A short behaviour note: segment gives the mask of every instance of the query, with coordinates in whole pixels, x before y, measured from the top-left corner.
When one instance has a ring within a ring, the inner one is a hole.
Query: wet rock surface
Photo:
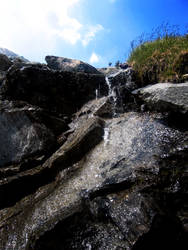
[[[108,94],[109,98],[113,104],[112,107],[113,105],[112,113],[114,113],[114,115],[130,111],[136,111],[137,109],[137,105],[136,103],[134,94],[131,92],[136,89],[137,89],[139,85],[136,81],[135,71],[130,67],[129,67],[125,69],[119,68],[121,69],[114,68],[116,69],[110,68],[108,72],[108,70],[103,70],[105,75],[106,83],[107,84],[109,89]]]
[[[157,89],[156,85],[130,93],[137,86],[127,69],[121,69],[116,72],[109,70],[108,81],[104,82],[104,75],[67,72],[49,69],[46,65],[36,64],[15,63],[7,72],[1,91],[0,116],[1,139],[0,156],[1,163],[0,174],[0,250],[18,250],[99,249],[125,249],[129,250],[172,249],[186,249],[188,232],[188,201],[187,197],[188,183],[188,173],[187,169],[188,155],[188,133],[187,128],[188,122],[185,118],[186,108],[186,86],[173,84],[173,88],[166,85]],[[161,96],[167,101],[161,103],[153,97],[151,102],[143,98],[150,98],[154,93],[157,97]],[[183,112],[183,116],[176,121],[176,112]],[[142,92],[151,88],[151,92],[142,98]],[[157,111],[167,111],[163,113],[153,112],[157,106]],[[177,111],[172,115],[171,106]],[[151,107],[142,108],[143,103]],[[153,111],[146,112],[147,108]]]
[[[83,228],[75,224],[70,223],[76,232],[74,234],[81,234],[83,238],[76,241],[74,246],[74,237],[65,239],[65,241],[71,242],[70,249],[87,249],[87,244],[99,246],[102,244],[100,249],[105,248],[117,249],[118,244],[123,248],[131,249],[136,241],[150,230],[153,219],[156,214],[161,214],[166,213],[164,203],[159,204],[157,199],[161,199],[160,194],[153,195],[148,189],[155,190],[154,186],[160,190],[163,183],[159,180],[164,177],[160,175],[161,168],[160,164],[161,157],[167,157],[166,155],[180,151],[183,155],[186,146],[180,150],[178,142],[186,144],[185,134],[176,130],[168,128],[157,118],[152,118],[148,115],[141,115],[134,113],[129,113],[120,118],[114,119],[108,123],[109,132],[109,136],[86,155],[77,163],[60,173],[55,181],[50,184],[51,188],[44,187],[35,193],[32,198],[28,197],[7,211],[6,214],[12,213],[17,213],[18,207],[22,212],[9,220],[9,233],[11,232],[12,237],[17,239],[15,242],[15,248],[24,249],[28,243],[31,249],[35,249],[35,238],[54,227],[57,222],[65,219],[81,211],[88,211],[90,220],[89,225],[84,223]],[[38,240],[37,246],[39,245],[50,246],[49,237],[44,237]],[[6,239],[6,222],[1,231],[1,235],[2,239]],[[167,189],[174,185],[178,177],[176,176],[171,184],[171,177],[167,184]],[[116,232],[114,237],[118,239],[119,244],[114,240],[108,241],[112,232]],[[90,226],[93,229],[89,238],[84,236],[84,231],[90,230]],[[167,191],[175,195],[181,190],[175,187],[174,191]],[[20,224],[20,219],[22,222],[22,227],[16,230],[10,229]],[[3,244],[2,240],[2,249],[8,249],[7,242]],[[65,243],[62,236],[57,240],[62,242],[62,248]],[[98,243],[103,234],[105,234],[103,243]],[[29,199],[32,205],[25,209]],[[173,172],[178,171],[174,165]],[[186,167],[183,163],[181,171]],[[27,235],[27,244],[26,243],[25,235]],[[98,231],[98,223],[101,229]],[[79,245],[82,239],[83,245]],[[104,223],[103,220],[111,221]],[[98,242],[95,235],[98,235]],[[45,197],[41,198],[45,192]],[[64,231],[62,228],[62,235]]]
[[[112,87],[116,86],[120,87],[121,86],[125,87],[130,90],[133,90],[138,88],[138,87],[135,82],[135,78],[134,74],[135,74],[134,70],[132,68],[128,68],[126,69],[120,69],[115,73],[108,76],[108,78],[112,86]]]

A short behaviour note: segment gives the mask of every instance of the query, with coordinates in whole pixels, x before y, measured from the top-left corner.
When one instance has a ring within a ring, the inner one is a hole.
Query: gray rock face
[[[19,64],[13,66],[9,71],[6,76],[6,80],[3,85],[1,91],[4,99],[16,100],[20,100],[25,101],[33,105],[38,106],[56,114],[71,115],[79,109],[84,104],[90,100],[95,98],[96,94],[96,89],[99,89],[100,85],[100,94],[103,95],[107,92],[107,87],[105,83],[105,79],[103,75],[95,74],[76,73],[70,72],[57,72],[50,70],[47,66],[39,64],[27,64],[23,66],[23,64]]]
[[[21,109],[12,107],[11,109],[7,109],[7,103],[1,103],[0,110],[0,139],[1,143],[0,152],[0,167],[10,164],[19,162],[24,159],[33,155],[38,154],[46,150],[50,145],[54,143],[53,134],[49,131],[45,125],[40,123],[40,121],[37,121],[35,117],[32,112],[36,109],[32,107],[20,108]]]
[[[160,117],[151,117],[147,115],[141,115],[134,113],[129,113],[119,118],[109,120],[104,131],[104,139],[79,161],[68,168],[60,172],[55,182],[41,188],[34,194],[29,196],[9,209],[5,209],[1,215],[1,227],[0,232],[1,242],[0,248],[9,250],[10,245],[18,249],[50,249],[50,243],[54,240],[53,247],[58,241],[58,246],[73,249],[82,249],[79,242],[82,242],[84,250],[87,246],[96,247],[100,249],[115,249],[119,246],[130,250],[140,237],[150,232],[154,219],[157,215],[171,213],[160,199],[160,186],[166,184],[166,197],[173,195],[172,201],[176,203],[179,199],[178,192],[184,186],[181,181],[176,188],[178,176],[173,176],[178,167],[175,162],[169,161],[165,168],[171,167],[173,178],[160,174],[165,165],[161,164],[167,155],[177,154],[181,146],[181,154],[187,148],[185,133],[167,127],[160,122]],[[56,227],[50,232],[42,237],[35,243],[36,239],[45,232],[53,228],[60,220],[62,224],[60,231],[65,233],[64,237],[59,236]],[[76,136],[71,135],[70,140],[67,144],[70,148],[80,139],[78,131]],[[64,150],[59,150],[54,155],[60,166],[62,157]],[[175,207],[171,203],[174,214],[182,209],[182,204]],[[82,211],[85,217],[70,218]],[[186,162],[181,167],[181,172],[185,171]],[[62,222],[69,217],[69,223]],[[169,179],[169,183],[165,181],[164,177]],[[53,166],[46,161],[45,165]],[[91,214],[87,220],[87,213]],[[65,230],[69,231],[68,236]],[[7,235],[7,225],[9,230]]]
[[[5,71],[9,69],[9,68],[12,64],[12,63],[6,55],[2,54],[0,54],[0,69],[1,71]]]
[[[181,83],[177,84],[169,83],[160,83],[153,85],[149,86],[134,91],[133,93],[137,96],[151,109],[161,111],[171,111],[183,113],[187,113],[188,111],[188,83]]]
[[[96,117],[92,117],[86,122],[85,123],[83,127],[78,127],[73,134],[69,136],[67,140],[59,150],[50,158],[48,160],[45,164],[48,168],[57,168],[59,165],[61,168],[65,168],[72,165],[73,163],[78,161],[79,160],[93,147],[101,141],[103,136],[103,130],[104,122],[98,118]]]
[[[72,128],[79,126],[81,126],[82,122],[86,120],[88,118],[92,118],[90,117],[96,116],[104,118],[111,118],[113,113],[113,104],[110,98],[108,97],[104,97],[100,98],[90,101],[84,105],[83,106],[78,112],[74,114],[74,118],[72,123],[68,125]]]
[[[97,69],[90,65],[81,61],[75,59],[71,59],[62,57],[50,56],[46,56],[45,59],[47,63],[48,67],[54,70],[66,71],[73,72],[78,72],[94,74],[100,74],[100,73]]]
[[[188,180],[187,172],[188,152],[187,113],[187,84],[178,84],[156,85],[130,93],[135,87],[133,83],[129,78],[129,73],[123,73],[121,69],[114,75],[109,76],[105,84],[103,74],[92,74],[69,72],[49,69],[46,65],[21,63],[17,62],[7,72],[1,88],[0,121],[0,250],[31,250],[104,249],[115,250],[119,249],[134,250],[184,249],[187,244],[188,225],[187,220],[187,200]],[[149,106],[150,112],[143,108],[139,113],[141,104]],[[122,110],[116,108],[120,103],[124,104]],[[109,95],[102,98],[100,94]],[[160,113],[151,112],[158,109]],[[127,108],[130,103],[132,109]],[[175,112],[161,112],[170,110]],[[146,89],[148,93],[142,94]],[[183,119],[174,120],[178,117]]]

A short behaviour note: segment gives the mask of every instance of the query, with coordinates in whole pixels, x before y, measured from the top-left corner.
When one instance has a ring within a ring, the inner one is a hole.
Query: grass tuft
[[[132,66],[137,73],[140,83],[143,84],[162,82],[181,82],[183,78],[183,75],[188,73],[188,32],[186,31],[182,34],[179,33],[179,28],[176,26],[171,26],[167,23],[163,23],[163,24],[154,30],[153,30],[151,34],[143,34],[135,40],[131,42],[131,50],[130,55],[128,59],[128,63]]]

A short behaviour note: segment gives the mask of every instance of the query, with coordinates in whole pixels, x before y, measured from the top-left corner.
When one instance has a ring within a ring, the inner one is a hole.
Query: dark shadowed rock
[[[135,78],[134,74],[135,74],[134,70],[132,68],[128,68],[126,69],[121,69],[119,70],[115,73],[108,76],[108,78],[111,84],[112,88],[117,86],[118,87],[122,86],[128,89],[129,90],[133,90],[139,87],[135,84]]]
[[[12,103],[6,101],[0,103],[0,139],[1,143],[0,152],[0,166],[21,162],[24,159],[33,155],[38,155],[42,153],[51,148],[55,141],[54,135],[52,133],[45,125],[41,123],[41,119],[34,114],[37,113],[37,109],[31,106],[27,106],[18,108]]]
[[[20,162],[14,162],[14,165],[10,165],[1,169],[0,170],[1,175],[0,178],[0,208],[12,205],[23,197],[35,191],[42,185],[44,185],[54,181],[59,171],[63,169],[67,168],[78,161],[97,144],[102,140],[103,136],[103,121],[96,117],[85,121],[84,127],[80,127],[76,129],[74,133],[68,137],[67,141],[53,154],[52,150],[55,143],[50,142],[50,133],[49,138],[46,135],[46,141],[48,139],[49,143],[47,146],[48,151],[38,152],[43,153],[41,158],[41,154],[35,155],[31,155],[27,154],[27,159],[22,159],[22,163],[18,164]],[[22,137],[18,138],[20,144],[25,145]],[[36,120],[36,110],[35,115],[31,113],[30,116]],[[5,196],[10,194],[8,201]],[[37,142],[33,132],[33,139]],[[41,142],[41,148],[42,146],[42,140]],[[52,155],[49,159],[49,157],[52,153]],[[38,120],[39,114],[37,118]],[[12,196],[12,194],[16,194]]]
[[[75,112],[85,103],[90,100],[95,98],[96,94],[96,89],[100,89],[101,96],[107,92],[107,88],[105,84],[105,80],[103,75],[95,74],[76,73],[70,72],[61,72],[50,70],[47,66],[38,64],[29,65],[17,64],[10,69],[7,74],[6,80],[3,85],[1,90],[3,98],[7,99],[16,100],[20,100],[25,101],[29,103],[43,108],[49,111],[57,114],[70,115]]]
[[[188,112],[188,83],[181,83],[177,84],[169,83],[161,83],[149,86],[134,91],[133,94],[139,99],[146,104],[149,109],[160,111],[167,111],[178,112],[183,114]]]
[[[135,110],[137,109],[134,96],[131,92],[133,90],[138,88],[138,86],[135,82],[134,80],[134,76],[135,72],[132,68],[127,68],[126,70],[120,69],[116,69],[116,72],[111,74],[107,74],[105,79],[109,90],[108,94],[110,98],[113,103],[113,112],[116,117],[118,113],[122,113],[126,111],[130,111]]]
[[[188,235],[188,201],[187,196],[188,184],[187,165],[188,159],[187,106],[187,84],[161,84],[133,91],[137,86],[134,81],[132,69],[117,69],[113,73],[108,70],[105,84],[103,74],[88,74],[49,69],[46,65],[21,62],[17,61],[7,71],[1,88],[0,119],[0,250],[72,250],[100,249],[115,250],[121,249],[132,250],[142,250],[177,249],[186,250]],[[134,110],[134,112],[121,113],[126,110]],[[147,109],[161,111],[151,113]],[[141,107],[143,112],[136,112]],[[79,66],[74,61],[73,66]]]
[[[6,55],[2,54],[0,54],[0,69],[1,71],[5,71],[9,69],[9,68],[12,64],[12,63]]]
[[[90,65],[79,60],[66,58],[62,57],[50,56],[46,56],[45,59],[47,63],[48,67],[54,70],[66,71],[73,72],[80,72],[94,74],[100,74],[100,73],[97,69]]]
[[[5,71],[0,71],[0,86],[5,78],[6,74],[6,72]]]
[[[119,65],[121,69],[126,69],[130,67],[128,63],[124,62],[126,63],[122,63]]]

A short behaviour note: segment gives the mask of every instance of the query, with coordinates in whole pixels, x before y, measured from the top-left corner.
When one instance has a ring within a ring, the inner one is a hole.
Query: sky
[[[128,55],[130,50],[130,42],[144,32],[146,33],[151,32],[152,28],[159,26],[163,22],[168,22],[172,25],[179,25],[181,30],[188,24],[188,0],[0,0],[0,7],[1,11],[0,18],[0,47],[6,48],[32,61],[44,62],[45,55],[52,55],[78,59],[91,64],[96,67],[107,67],[109,62],[115,63],[118,59],[122,62],[126,61]]]

